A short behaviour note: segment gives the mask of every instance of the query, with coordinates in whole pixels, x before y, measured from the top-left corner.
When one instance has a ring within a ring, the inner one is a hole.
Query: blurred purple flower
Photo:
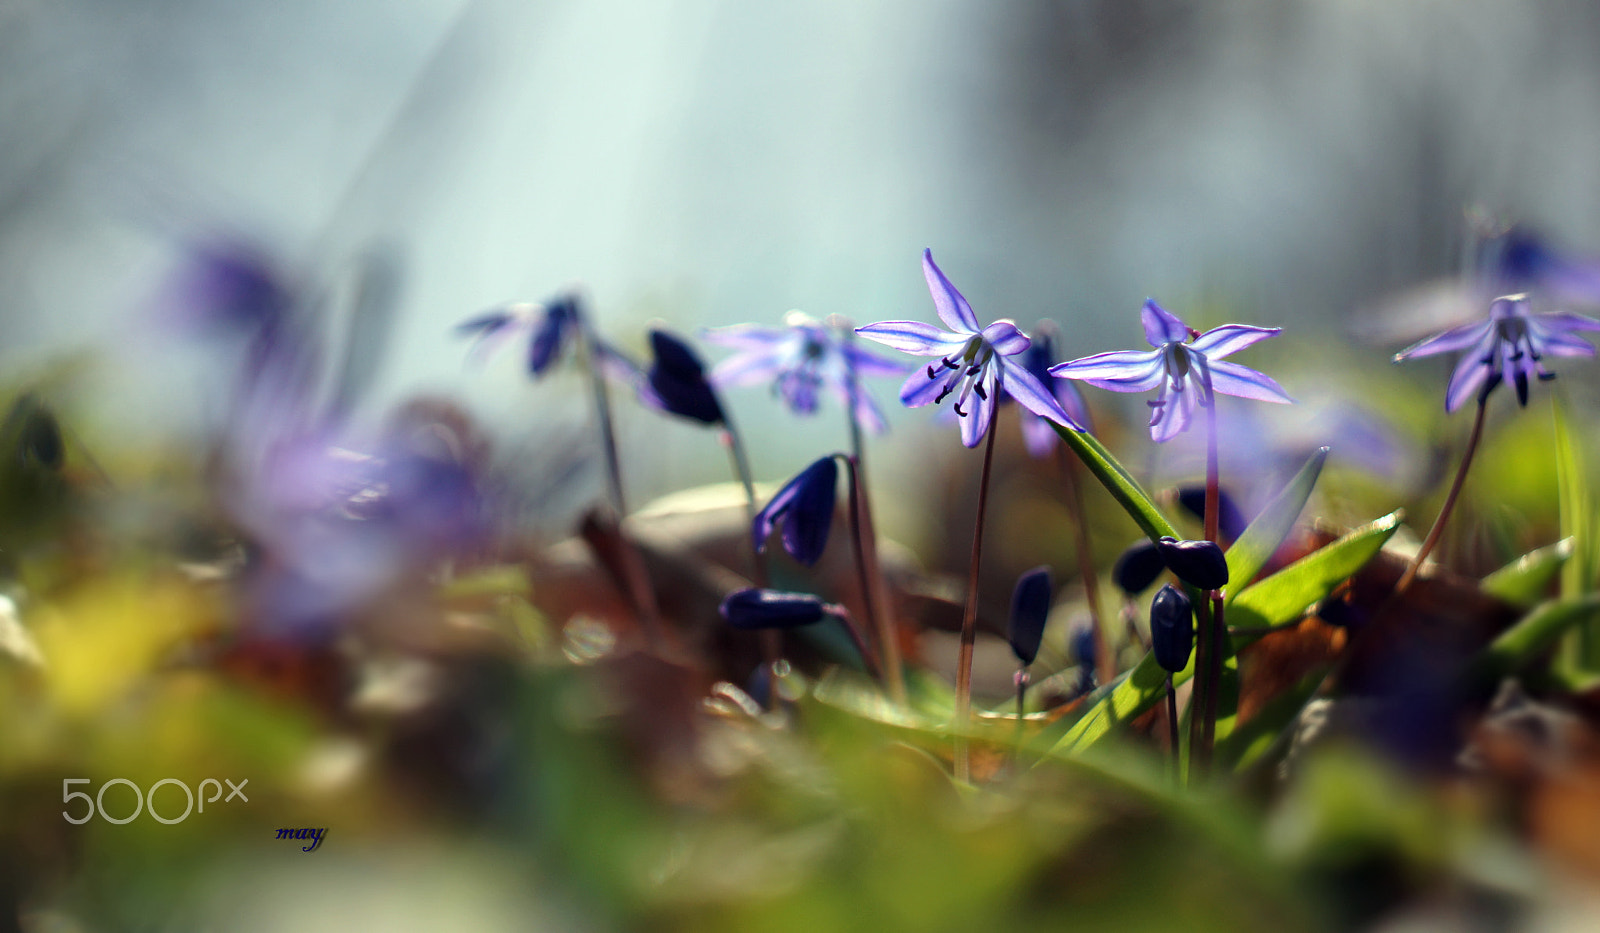
[[[283,326],[296,300],[296,290],[266,251],[241,240],[221,238],[191,244],[169,282],[162,303],[162,315],[177,330],[204,335],[243,333],[256,334]]]
[[[1002,320],[981,328],[968,302],[935,264],[930,250],[923,251],[924,274],[939,315],[951,331],[914,321],[879,322],[857,329],[857,333],[895,349],[916,355],[940,357],[939,362],[913,372],[901,388],[900,399],[908,408],[936,404],[955,394],[954,409],[961,418],[961,441],[966,447],[975,447],[987,433],[998,400],[997,389],[1003,388],[1029,411],[1074,430],[1083,430],[1017,357],[1030,346],[1030,340],[1010,321]],[[974,395],[978,399],[969,410],[962,409]]]
[[[744,386],[768,382],[794,413],[807,416],[816,412],[819,390],[828,388],[848,407],[859,425],[877,435],[887,428],[881,410],[858,384],[864,376],[903,375],[904,367],[863,350],[827,325],[797,311],[785,316],[784,326],[775,328],[744,324],[706,330],[703,335],[708,342],[739,351],[714,367],[709,379],[717,387]],[[857,384],[852,390],[851,369]]]
[[[470,336],[475,338],[471,353],[481,358],[505,341],[523,333],[529,335],[527,363],[530,375],[538,379],[559,359],[583,324],[576,295],[566,293],[543,304],[516,303],[489,310],[456,326],[455,333],[459,336]]]
[[[1059,378],[1078,379],[1105,389],[1122,392],[1142,392],[1161,387],[1158,399],[1151,403],[1150,435],[1155,442],[1166,442],[1187,428],[1197,407],[1209,404],[1213,392],[1283,404],[1291,401],[1281,387],[1268,376],[1238,364],[1222,362],[1224,357],[1280,333],[1282,329],[1226,324],[1200,334],[1151,300],[1147,300],[1140,315],[1152,351],[1112,351],[1050,367],[1050,374]]]
[[[1031,344],[1023,356],[1023,365],[1040,384],[1050,388],[1059,404],[1071,420],[1087,428],[1091,423],[1085,402],[1071,381],[1050,378],[1049,370],[1057,361],[1054,355],[1053,334],[1049,322],[1041,322],[1031,336]],[[1025,445],[1030,455],[1036,458],[1048,457],[1060,439],[1047,420],[1025,409],[1019,418]],[[1002,391],[1002,403],[1012,399],[1011,393]]]
[[[1394,355],[1394,362],[1465,349],[1446,388],[1446,412],[1452,412],[1476,393],[1480,402],[1503,381],[1514,383],[1519,404],[1526,406],[1530,376],[1544,382],[1556,377],[1542,367],[1543,356],[1595,356],[1594,346],[1572,335],[1575,331],[1600,331],[1600,320],[1569,312],[1529,314],[1526,294],[1499,297],[1491,304],[1489,321],[1460,326],[1426,339]]]

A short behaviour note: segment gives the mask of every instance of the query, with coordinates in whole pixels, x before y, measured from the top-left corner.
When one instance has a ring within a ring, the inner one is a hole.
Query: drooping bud
[[[724,619],[734,628],[742,630],[781,629],[794,628],[819,622],[828,614],[828,605],[814,595],[755,588],[749,588],[729,594],[720,605],[719,610]]]
[[[1138,595],[1150,587],[1166,569],[1166,565],[1155,545],[1146,538],[1128,547],[1117,560],[1113,569],[1113,580],[1130,598]]]
[[[1172,673],[1181,672],[1187,665],[1193,645],[1194,633],[1192,606],[1187,596],[1180,590],[1169,584],[1162,587],[1157,593],[1152,603],[1150,613],[1150,628],[1153,651],[1159,666]]]
[[[1040,566],[1023,574],[1018,580],[1013,593],[1007,638],[1015,655],[1023,666],[1032,664],[1037,656],[1050,610],[1052,591],[1048,566]]]
[[[1157,544],[1160,555],[1167,567],[1183,581],[1202,590],[1217,590],[1229,582],[1229,573],[1225,555],[1219,546],[1210,541],[1178,540],[1169,536],[1163,536]]]
[[[775,527],[781,522],[783,546],[794,559],[807,566],[813,566],[822,554],[827,543],[834,514],[837,480],[837,462],[831,455],[818,460],[788,482],[756,516],[752,528],[756,551],[762,552]]]
[[[704,367],[696,354],[681,340],[663,331],[653,329],[649,335],[654,358],[647,375],[646,401],[665,411],[708,424],[720,424],[725,420],[723,411],[714,391],[706,379]]]

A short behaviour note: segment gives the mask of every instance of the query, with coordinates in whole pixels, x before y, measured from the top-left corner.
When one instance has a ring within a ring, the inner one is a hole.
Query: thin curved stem
[[[647,639],[653,647],[661,648],[665,635],[665,629],[660,617],[659,604],[643,558],[625,528],[626,507],[620,468],[620,461],[608,389],[604,376],[596,362],[597,354],[594,335],[586,317],[580,317],[578,330],[583,354],[583,362],[590,384],[606,467],[610,503],[615,516],[622,575],[630,597],[641,617]]]
[[[760,588],[765,588],[770,584],[766,556],[757,548],[748,531],[754,525],[757,508],[752,475],[746,451],[740,435],[724,409],[722,428],[736,475],[744,487],[746,504],[745,538],[751,541],[751,553],[753,564],[753,582]],[[776,631],[768,629],[762,631],[759,636],[763,659],[769,670],[773,670],[781,657],[782,647],[781,635]],[[778,695],[775,689],[772,694],[775,702]]]
[[[852,520],[857,536],[858,562],[861,567],[863,600],[868,609],[870,625],[877,642],[888,691],[893,702],[904,704],[907,698],[895,614],[895,605],[882,573],[878,557],[874,516],[867,481],[863,432],[857,416],[860,387],[853,357],[848,351],[855,338],[853,327],[830,316],[831,321],[843,340],[847,391],[847,416],[852,464]]]
[[[1444,527],[1454,508],[1482,434],[1485,418],[1488,393],[1480,393],[1473,426],[1459,466],[1441,509],[1421,547],[1408,565],[1395,587],[1394,595],[1399,596],[1409,588],[1423,563],[1437,544],[1442,534]]]
[[[1214,746],[1216,718],[1220,697],[1226,634],[1223,597],[1219,589],[1208,592],[1210,611],[1200,613],[1200,653],[1197,658],[1197,671],[1204,671],[1205,677],[1195,685],[1204,691],[1198,696],[1200,716],[1192,718],[1192,725],[1198,728],[1198,741],[1194,741],[1195,729],[1191,728],[1191,780],[1208,775]],[[1220,477],[1217,421],[1214,395],[1208,381],[1204,406],[1207,414],[1207,468],[1204,529],[1206,540],[1219,545],[1220,507]]]
[[[977,598],[982,549],[982,542],[994,449],[1000,410],[997,406],[988,431],[981,475],[967,589],[958,660],[955,703],[955,779],[964,783],[970,782],[970,750],[966,735],[971,719],[971,695],[972,665],[976,636]]]
[[[1166,677],[1165,687],[1170,750],[1174,784],[1179,784],[1182,780],[1180,761],[1180,738],[1176,694],[1171,674]]]
[[[870,524],[865,515],[864,489],[859,464],[854,456],[835,455],[847,467],[850,489],[849,514],[858,585],[867,617],[867,624],[878,641],[880,655],[884,660],[881,666],[879,679],[885,683],[896,702],[904,702],[904,684],[899,667],[898,647],[883,615],[886,610],[878,605],[878,596],[872,580],[874,566],[869,545]],[[892,667],[887,662],[892,656],[894,663]]]

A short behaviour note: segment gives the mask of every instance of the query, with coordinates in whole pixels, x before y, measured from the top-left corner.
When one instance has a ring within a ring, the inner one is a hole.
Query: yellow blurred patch
[[[124,577],[95,581],[76,590],[61,600],[40,607],[34,616],[34,636],[45,662],[45,680],[51,700],[68,716],[94,715],[135,688],[171,658],[183,643],[214,628],[218,614],[214,598],[180,581]]]

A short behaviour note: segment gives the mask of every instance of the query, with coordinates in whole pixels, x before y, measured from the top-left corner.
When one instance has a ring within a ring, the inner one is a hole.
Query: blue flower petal
[[[1191,350],[1202,354],[1211,360],[1218,360],[1263,340],[1276,336],[1281,332],[1281,328],[1265,328],[1246,325],[1228,324],[1210,330],[1196,338],[1189,346]]]
[[[989,429],[996,403],[994,388],[995,384],[995,370],[991,367],[985,369],[980,377],[985,385],[985,398],[974,395],[967,400],[966,415],[960,418],[961,437],[963,445],[969,448],[976,447]]]
[[[1538,353],[1561,357],[1572,357],[1576,356],[1591,357],[1595,355],[1595,348],[1585,340],[1564,332],[1549,329],[1541,320],[1542,316],[1529,317],[1528,324],[1531,342]]]
[[[720,362],[712,370],[709,377],[714,385],[721,387],[750,385],[775,379],[786,369],[790,354],[789,348],[780,345],[754,349],[739,353]]]
[[[751,324],[738,324],[702,330],[701,335],[709,344],[743,350],[763,350],[784,344],[792,340],[791,330],[787,328],[774,328]]]
[[[1014,355],[1027,350],[1032,341],[1010,321],[1002,320],[990,324],[980,332],[996,353],[1005,356]]]
[[[1279,384],[1264,374],[1238,364],[1225,361],[1209,361],[1208,365],[1212,387],[1215,392],[1233,396],[1271,402],[1288,403],[1293,402]]]
[[[1163,358],[1161,351],[1145,351],[1128,350],[1103,353],[1051,367],[1050,374],[1059,378],[1078,379],[1108,390],[1126,392],[1141,392],[1153,389],[1160,385],[1164,376]]]
[[[965,335],[979,332],[979,324],[973,311],[964,297],[949,281],[934,261],[930,249],[925,249],[923,259],[924,274],[939,317],[954,331]]]
[[[1202,389],[1199,379],[1192,376],[1185,380],[1182,390],[1174,391],[1170,383],[1164,388],[1154,412],[1150,426],[1152,441],[1165,442],[1187,429],[1199,404]]]
[[[1183,321],[1163,309],[1152,299],[1147,299],[1141,311],[1141,321],[1150,345],[1158,348],[1168,343],[1179,342],[1188,339],[1189,329]]]
[[[1495,324],[1491,321],[1460,326],[1423,340],[1395,354],[1392,361],[1398,362],[1406,359],[1424,357],[1441,353],[1460,350],[1478,343],[1486,336],[1494,334]]]
[[[917,369],[908,376],[901,389],[899,396],[903,405],[912,408],[924,406],[935,402],[946,386],[961,378],[962,370],[942,368],[939,364],[930,364],[926,367]],[[934,373],[931,377],[927,374],[929,369]]]
[[[795,560],[807,566],[813,566],[820,558],[827,544],[835,509],[837,477],[837,462],[831,455],[813,463],[795,479],[796,492],[784,511],[782,537],[785,549]]]
[[[1057,400],[1027,369],[1023,362],[1007,357],[997,359],[1002,371],[1005,390],[1023,406],[1035,414],[1078,431],[1084,430],[1083,425],[1069,416]]]
[[[970,335],[954,334],[925,323],[913,321],[888,321],[868,325],[856,329],[857,334],[903,352],[926,356],[946,356],[960,349],[970,339]]]
[[[1458,363],[1447,386],[1446,411],[1453,412],[1464,402],[1476,394],[1488,379],[1492,371],[1489,361],[1492,356],[1498,336],[1494,327],[1491,323],[1486,329],[1475,346],[1467,351]]]

